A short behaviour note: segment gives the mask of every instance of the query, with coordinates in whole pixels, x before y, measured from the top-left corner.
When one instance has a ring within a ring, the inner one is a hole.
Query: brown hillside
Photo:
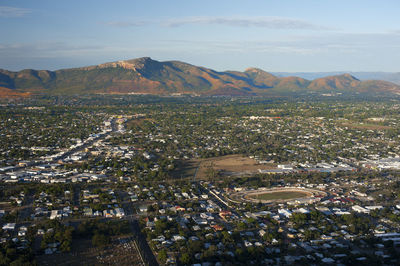
[[[316,90],[344,90],[355,89],[360,85],[361,81],[354,77],[348,74],[342,74],[344,75],[331,76],[323,78],[316,79],[312,81],[308,87],[309,89]]]
[[[127,94],[132,93],[164,95],[186,94],[203,95],[278,95],[282,93],[308,90],[321,91],[333,91],[337,90],[353,92],[400,93],[400,86],[389,82],[377,81],[361,81],[348,74],[326,77],[310,81],[297,77],[287,77],[281,78],[257,68],[250,68],[243,72],[233,71],[219,72],[208,68],[196,66],[178,61],[160,62],[147,57],[130,60],[111,62],[93,66],[53,71],[28,69],[17,72],[13,72],[5,70],[0,70],[0,87],[12,89],[16,95],[21,92],[30,92],[44,94],[81,94],[104,93],[122,93]],[[13,94],[9,91],[2,94],[6,95]]]
[[[17,92],[11,89],[3,87],[0,87],[0,98],[16,98],[27,97],[31,96],[31,93],[28,92],[26,93]]]

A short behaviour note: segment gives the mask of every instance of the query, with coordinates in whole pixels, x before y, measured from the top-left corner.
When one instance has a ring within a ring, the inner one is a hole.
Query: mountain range
[[[16,72],[0,69],[0,94],[6,97],[27,96],[37,94],[61,95],[66,94],[144,94],[167,95],[189,94],[194,95],[229,95],[236,96],[277,94],[304,91],[323,92],[357,92],[380,93],[400,93],[400,85],[386,81],[378,80],[366,80],[362,81],[350,74],[335,75],[309,80],[294,76],[280,77],[256,68],[249,68],[243,72],[235,71],[229,71],[219,72],[208,68],[195,66],[190,64],[178,61],[160,62],[147,57],[130,60],[111,62],[93,66],[60,70],[54,71],[29,69]]]
[[[381,80],[391,82],[400,85],[400,72],[367,72],[337,71],[335,72],[273,72],[271,73],[279,77],[296,76],[301,77],[305,79],[311,80],[328,76],[333,76],[340,75],[348,73],[356,77],[361,80]]]

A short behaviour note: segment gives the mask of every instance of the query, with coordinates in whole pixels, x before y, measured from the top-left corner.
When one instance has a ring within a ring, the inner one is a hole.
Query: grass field
[[[380,123],[360,123],[353,121],[354,122],[342,123],[341,122],[341,126],[362,130],[388,130],[392,128],[392,127],[379,124]]]
[[[250,198],[262,200],[280,200],[293,199],[298,198],[305,197],[309,196],[309,193],[296,191],[279,191],[275,192],[271,192],[263,193],[255,195],[249,195]]]

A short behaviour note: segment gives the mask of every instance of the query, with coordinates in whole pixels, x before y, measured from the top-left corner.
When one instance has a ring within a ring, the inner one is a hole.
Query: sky
[[[227,70],[242,71],[249,67],[255,67],[274,72],[380,71],[400,72],[400,15],[400,1],[396,0],[214,0],[112,0],[0,0],[0,68],[16,71],[29,68],[52,70],[93,65],[107,62],[137,58],[146,56],[160,61],[177,60],[222,71]]]

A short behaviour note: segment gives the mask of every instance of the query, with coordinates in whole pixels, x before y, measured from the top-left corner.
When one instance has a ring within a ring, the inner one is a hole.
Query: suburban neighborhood
[[[100,112],[80,104],[53,107],[39,102],[4,105],[0,125],[0,177],[2,190],[0,196],[1,244],[5,248],[0,263],[22,262],[34,258],[40,265],[54,265],[63,256],[67,263],[74,264],[79,257],[91,264],[124,263],[132,260],[142,265],[230,265],[239,264],[270,265],[327,264],[337,265],[362,264],[393,265],[399,260],[400,228],[400,150],[399,104],[386,102],[334,103],[319,102],[313,104],[288,102],[274,103],[263,102],[241,103],[241,99],[161,98],[162,109],[143,98],[131,97],[131,108],[121,109],[117,102]],[[31,117],[28,124],[24,122],[27,114]],[[232,110],[231,101],[238,101]]]

